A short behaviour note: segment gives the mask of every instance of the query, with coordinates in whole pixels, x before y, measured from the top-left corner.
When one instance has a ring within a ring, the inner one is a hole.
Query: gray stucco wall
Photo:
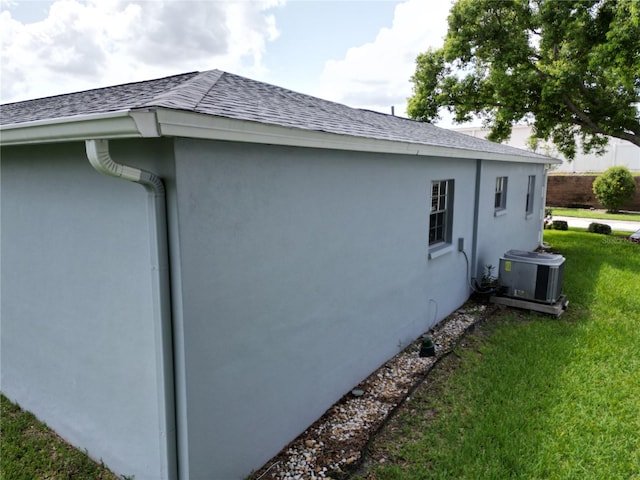
[[[163,412],[158,411],[155,343],[150,287],[146,194],[141,186],[99,175],[87,162],[82,143],[38,147],[2,148],[1,170],[1,278],[2,292],[0,332],[1,340],[1,390],[12,400],[34,413],[62,436],[121,474],[135,475],[136,480],[161,478],[165,432],[161,432]],[[122,152],[130,162],[148,154],[148,149],[131,150],[130,144]]]
[[[180,466],[189,479],[240,478],[260,466],[370,372],[467,299],[465,259],[457,250],[434,260],[427,259],[430,180],[456,178],[454,237],[463,236],[471,242],[475,162],[302,149],[217,142],[176,140],[176,160],[183,311],[182,332],[185,374],[182,411],[188,416],[181,434],[188,447],[189,460]]]
[[[481,164],[476,262],[469,267],[481,276],[483,264],[495,264],[508,248],[533,249],[538,245],[544,167],[496,162],[397,156],[180,139],[173,141],[112,141],[113,159],[161,173],[167,186],[174,326],[176,390],[181,479],[242,478],[265,462],[361,380],[468,298],[466,258],[455,248],[460,237],[470,258],[472,250],[477,164]],[[143,187],[98,175],[87,163],[83,143],[42,147],[3,148],[1,178],[1,390],[13,400],[34,413],[70,441],[122,474],[135,475],[136,480],[162,478],[169,432],[162,431],[165,413],[158,408],[159,381],[150,287],[146,197]],[[429,259],[428,236],[430,182],[455,179],[453,247],[437,258]],[[493,199],[496,176],[509,176],[507,213],[494,216]],[[534,215],[525,217],[527,176],[536,174]]]
[[[545,184],[544,165],[526,164],[506,164],[502,162],[483,161],[481,169],[481,181],[479,198],[478,235],[476,275],[481,277],[486,264],[496,267],[494,274],[498,273],[499,258],[507,251],[513,249],[534,251],[541,243],[542,220],[541,213],[544,209],[543,191]],[[494,206],[495,186],[497,176],[508,176],[507,201],[506,209],[502,214],[496,215]],[[533,211],[532,215],[526,215],[526,198],[529,175],[536,175]]]

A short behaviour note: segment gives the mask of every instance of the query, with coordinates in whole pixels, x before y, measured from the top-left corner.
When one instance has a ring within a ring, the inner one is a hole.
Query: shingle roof
[[[476,138],[471,136],[437,127],[431,124],[385,114],[350,107],[218,70],[194,72],[157,79],[1,105],[1,124],[6,125],[35,121],[43,121],[72,116],[140,109],[166,108],[300,129],[327,132],[335,134],[454,148],[543,159],[547,157],[530,152]]]
[[[197,72],[196,72],[153,80],[120,85],[67,94],[48,97],[14,103],[2,104],[1,109],[1,121],[3,125],[20,123],[38,120],[45,120],[78,115],[116,111],[140,107],[165,92],[171,91],[196,76]]]

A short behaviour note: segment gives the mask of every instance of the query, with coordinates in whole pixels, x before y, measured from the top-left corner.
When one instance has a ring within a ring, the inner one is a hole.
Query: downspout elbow
[[[117,163],[110,157],[108,140],[101,139],[85,140],[86,151],[88,159],[95,170],[103,174],[124,179],[143,185],[147,190],[156,195],[164,197],[165,191],[162,180],[156,175],[150,172],[137,168]]]

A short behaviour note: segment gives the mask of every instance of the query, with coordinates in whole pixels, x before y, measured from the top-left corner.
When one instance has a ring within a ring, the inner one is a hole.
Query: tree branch
[[[625,132],[620,132],[620,134],[616,135],[614,135],[618,138],[629,141],[630,143],[634,144],[639,147],[640,147],[640,135],[635,135],[629,134]]]
[[[595,133],[622,139],[634,144],[640,147],[640,135],[635,135],[624,132],[607,132],[595,122],[583,111],[566,95],[563,96],[565,103],[571,112],[575,114],[579,119],[572,122],[581,127],[585,127]]]
[[[582,81],[577,82],[579,90],[584,94],[584,96],[587,98],[596,105],[599,106],[603,106],[602,102],[595,98],[592,98],[593,96],[591,91],[586,87]]]
[[[563,99],[565,103],[571,112],[575,114],[580,120],[580,122],[573,122],[579,125],[586,127],[596,133],[606,135],[606,132],[596,123],[583,111],[566,95],[563,95]]]

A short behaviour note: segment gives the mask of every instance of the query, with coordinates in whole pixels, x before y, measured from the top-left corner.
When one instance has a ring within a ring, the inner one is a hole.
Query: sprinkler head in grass
[[[433,341],[429,335],[423,335],[422,342],[419,355],[421,357],[431,357],[435,356],[435,347]]]

